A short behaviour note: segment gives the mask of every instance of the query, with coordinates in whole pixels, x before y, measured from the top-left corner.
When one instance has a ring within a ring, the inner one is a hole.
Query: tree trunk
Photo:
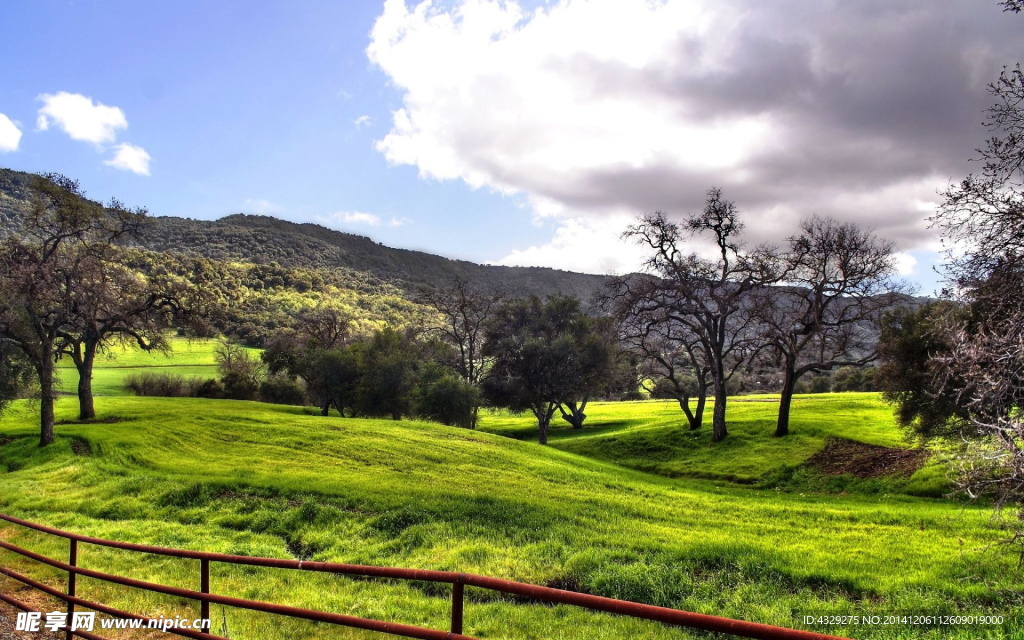
[[[471,422],[470,429],[476,429],[478,422],[479,406],[474,406],[472,412]]]
[[[556,409],[556,405],[550,405],[546,407],[538,407],[531,410],[537,418],[540,435],[539,436],[539,444],[543,445],[547,444],[548,429],[550,424],[550,421]]]
[[[75,363],[79,375],[78,388],[78,396],[80,408],[79,420],[90,420],[96,417],[92,387],[92,382],[93,370],[96,352],[96,346],[86,344],[83,356],[81,360]]]
[[[677,400],[681,409],[686,416],[689,430],[695,430],[699,428],[700,424],[696,417],[689,407],[689,396],[678,397]]]
[[[787,364],[784,371],[784,375],[783,386],[781,391],[779,409],[775,437],[782,437],[788,435],[789,431],[789,421],[792,398],[794,391],[797,377],[792,366]]]
[[[48,446],[55,441],[54,422],[55,424],[54,407],[54,363],[51,355],[52,349],[48,351],[45,347],[41,350],[44,355],[37,364],[40,386],[40,447]]]
[[[564,403],[570,409],[567,413],[563,408],[561,404],[557,409],[561,412],[562,418],[571,424],[573,429],[581,429],[587,416],[584,412],[587,401],[585,400],[578,405],[574,402]]]
[[[697,402],[694,412],[694,419],[691,423],[691,430],[699,429],[702,425],[703,417],[707,397],[706,390],[700,393],[697,397]]]
[[[329,402],[325,404],[324,404],[320,407],[321,409],[321,413],[320,415],[325,417],[328,416],[330,407],[330,403]]]
[[[713,413],[712,442],[719,442],[723,440],[727,437],[728,433],[725,420],[726,410],[726,393],[725,386],[723,383],[720,387],[716,385]]]
[[[714,396],[712,435],[712,442],[719,442],[728,436],[725,418],[726,414],[727,392],[725,375],[720,362],[713,365],[718,368],[712,370],[712,377]]]

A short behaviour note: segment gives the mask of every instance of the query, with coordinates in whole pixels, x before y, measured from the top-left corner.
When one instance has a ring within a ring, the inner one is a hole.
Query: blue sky
[[[325,2],[279,3],[223,2],[140,3],[103,1],[89,2],[12,2],[0,7],[0,21],[26,28],[6,31],[0,49],[6,72],[0,87],[0,112],[19,123],[23,134],[17,151],[0,155],[0,165],[27,171],[57,171],[78,179],[90,196],[104,200],[114,196],[129,204],[147,206],[153,214],[212,219],[236,212],[263,212],[298,221],[323,221],[332,227],[368,235],[383,242],[482,261],[496,259],[519,246],[543,240],[543,230],[530,224],[530,212],[514,199],[457,184],[418,179],[414,167],[390,167],[373,143],[388,131],[391,110],[401,104],[401,95],[366,58],[369,31],[382,6],[372,2]],[[114,153],[72,138],[53,128],[35,131],[40,94],[73,93],[122,110],[129,126],[117,132],[117,141],[142,147],[151,157],[148,177],[103,164]],[[369,213],[382,219],[377,226],[328,217],[338,212]],[[370,122],[355,124],[364,115]]]
[[[264,213],[371,236],[384,243],[482,262],[544,265],[590,272],[631,270],[641,254],[617,238],[634,215],[659,209],[677,216],[700,207],[706,188],[719,185],[745,215],[751,241],[779,241],[794,231],[800,218],[813,213],[858,221],[897,243],[906,275],[930,290],[938,235],[923,220],[940,199],[936,191],[973,169],[967,161],[986,134],[979,124],[988,101],[984,88],[1004,65],[1024,58],[1024,32],[1015,18],[971,0],[833,3],[678,0],[587,0],[520,3],[491,0],[415,1],[175,2],[9,0],[0,5],[0,22],[8,26],[0,43],[0,166],[36,172],[56,171],[78,179],[91,197],[147,206],[153,214],[213,219],[235,212]]]

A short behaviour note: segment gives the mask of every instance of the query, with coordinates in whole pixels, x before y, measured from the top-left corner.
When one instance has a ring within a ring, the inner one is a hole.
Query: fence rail
[[[570,605],[587,609],[760,640],[847,640],[839,637],[625,601],[466,573],[264,558],[167,548],[106,540],[73,533],[0,514],[0,520],[69,540],[68,563],[53,559],[0,540],[0,548],[68,573],[67,589],[63,592],[2,566],[1,574],[67,603],[69,621],[75,605],[118,618],[148,621],[148,617],[120,610],[76,596],[76,579],[78,575],[149,591],[186,598],[199,603],[201,619],[209,619],[210,603],[342,626],[352,627],[423,640],[476,640],[463,634],[464,591],[467,586],[525,597],[537,601]],[[239,598],[212,593],[210,586],[210,562],[321,572],[343,575],[452,584],[451,630],[445,631]],[[200,582],[198,591],[173,587],[100,572],[78,566],[78,543],[200,561]],[[218,636],[189,629],[171,628],[165,632],[199,640],[227,640]],[[65,626],[66,638],[105,639],[97,635]],[[0,600],[26,611],[32,610],[23,603],[0,592]]]

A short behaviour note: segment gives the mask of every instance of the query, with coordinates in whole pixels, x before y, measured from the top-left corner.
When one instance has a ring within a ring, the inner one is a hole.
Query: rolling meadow
[[[40,450],[36,412],[20,400],[0,420],[0,512],[89,535],[148,544],[240,554],[469,572],[717,615],[859,638],[1007,638],[1022,627],[1024,612],[1018,558],[1002,545],[1006,534],[989,506],[964,504],[946,497],[948,464],[939,450],[914,471],[865,478],[826,474],[811,462],[831,443],[851,441],[890,448],[907,447],[887,405],[871,392],[796,396],[791,437],[771,438],[775,406],[770,395],[731,398],[729,440],[713,445],[707,432],[687,432],[677,404],[659,401],[592,403],[584,430],[553,424],[549,447],[538,446],[532,416],[485,411],[476,432],[424,422],[322,417],[309,408],[224,400],[130,396],[121,382],[130,370],[172,367],[184,374],[213,375],[213,343],[175,341],[172,356],[121,353],[97,367],[97,421],[78,423],[76,400],[67,396],[57,403],[57,443]],[[444,585],[352,579],[279,570],[214,566],[213,592],[443,629],[447,623],[450,593]],[[698,638],[710,635],[560,606],[543,606],[471,589],[467,591],[466,634],[482,638]],[[86,567],[192,588],[198,584],[198,563],[85,546],[79,558]],[[234,638],[266,638],[271,630],[299,638],[378,636],[213,606],[214,632]],[[79,594],[124,608],[171,616],[191,613],[191,603],[83,578]],[[852,615],[995,615],[1004,620],[998,625],[803,625],[803,616]],[[59,557],[66,553],[66,541],[4,525],[5,539]],[[4,564],[60,586],[64,576],[4,552]],[[62,369],[62,389],[74,389],[74,370]]]

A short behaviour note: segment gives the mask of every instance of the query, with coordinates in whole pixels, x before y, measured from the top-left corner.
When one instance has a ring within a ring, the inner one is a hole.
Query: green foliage
[[[937,363],[939,358],[949,354],[950,347],[946,325],[966,320],[966,309],[948,301],[936,301],[913,308],[907,307],[895,310],[884,317],[878,348],[880,362],[875,379],[885,398],[896,406],[896,416],[900,424],[924,436],[949,433],[966,414],[951,388],[959,385],[944,385]]]
[[[195,393],[196,397],[200,398],[217,399],[221,399],[225,398],[225,388],[221,380],[211,378],[205,381],[198,386]]]
[[[415,348],[410,337],[389,326],[374,335],[368,343],[364,344],[360,354],[360,376],[356,391],[356,406],[358,414],[373,417],[389,416],[395,420],[411,413],[416,382],[416,359]]]
[[[610,386],[616,375],[613,344],[607,333],[600,330],[596,321],[583,313],[577,299],[565,297],[550,297],[545,301],[532,297],[507,302],[498,308],[485,330],[484,355],[493,359],[493,363],[482,384],[484,396],[490,403],[516,411],[530,410],[537,420],[542,444],[546,442],[547,429],[554,411],[564,404],[563,415],[578,428],[586,417],[582,410],[590,398],[599,394]]]
[[[263,402],[275,404],[296,405],[300,406],[305,404],[306,394],[304,388],[294,380],[286,376],[270,376],[259,385],[259,399]]]
[[[796,393],[809,394],[814,394],[827,393],[831,390],[832,382],[830,376],[826,375],[815,375],[806,378],[797,382],[795,386]]]
[[[333,406],[343,417],[347,409],[354,413],[359,410],[358,399],[359,386],[363,375],[362,351],[364,346],[358,344],[335,349],[317,349],[307,354],[308,362],[306,369],[307,392],[310,400],[321,409],[324,416]]]
[[[234,400],[256,400],[259,390],[259,383],[250,377],[237,372],[232,371],[223,375],[220,380],[223,390],[222,398]]]
[[[873,367],[852,367],[848,366],[839,368],[832,372],[831,379],[831,391],[836,392],[859,391],[876,391],[875,379],[876,369]]]
[[[30,364],[24,358],[17,349],[5,344],[0,344],[0,414],[9,402],[24,395],[31,385],[34,372]]]
[[[470,428],[474,427],[474,416],[481,399],[479,390],[450,370],[435,365],[424,368],[421,372],[414,396],[414,411],[417,416],[436,421],[446,425]]]

